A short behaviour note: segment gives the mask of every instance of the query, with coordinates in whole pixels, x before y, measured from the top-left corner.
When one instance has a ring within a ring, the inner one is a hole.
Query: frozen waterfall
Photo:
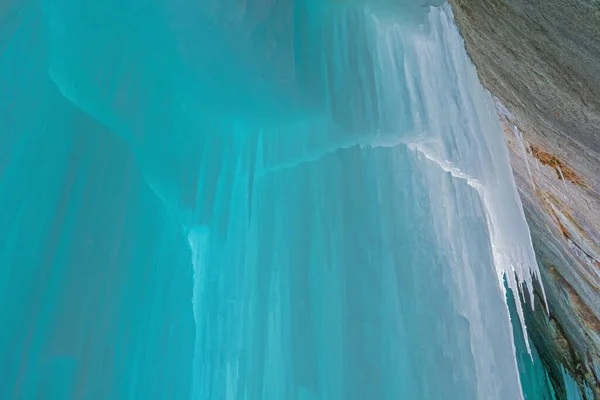
[[[536,350],[530,351],[521,307],[533,305],[533,280],[540,277],[493,101],[480,85],[448,6],[434,2],[334,0],[150,0],[145,2],[114,0],[23,0],[0,8],[0,103],[2,130],[0,141],[0,399],[160,399],[223,400],[524,399],[518,362],[526,352],[539,368]],[[515,304],[518,333],[513,334],[508,304]],[[537,369],[531,381],[548,383]]]

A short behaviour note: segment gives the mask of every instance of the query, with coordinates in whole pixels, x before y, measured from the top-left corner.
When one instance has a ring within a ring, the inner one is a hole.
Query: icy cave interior
[[[539,273],[492,98],[481,86],[447,4],[408,0],[12,0],[0,5],[0,399],[140,399],[197,400],[554,399],[556,394],[524,326],[522,307],[529,307]],[[569,376],[573,399],[586,398]]]

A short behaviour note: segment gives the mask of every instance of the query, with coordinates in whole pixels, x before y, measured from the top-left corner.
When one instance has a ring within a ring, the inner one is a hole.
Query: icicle
[[[559,173],[565,190],[564,196],[567,200],[568,198],[567,193],[568,195],[568,190],[564,176],[561,169],[559,165],[556,165],[556,167]]]
[[[519,145],[524,163],[525,163],[528,174],[529,175],[531,184],[534,191],[536,190],[528,159],[527,155],[523,141],[523,138],[521,133],[516,126],[513,126],[512,130],[515,137]]]

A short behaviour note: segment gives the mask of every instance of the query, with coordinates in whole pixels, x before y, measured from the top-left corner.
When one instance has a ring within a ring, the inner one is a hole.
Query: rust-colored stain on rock
[[[600,321],[598,318],[590,308],[583,300],[570,284],[556,269],[556,268],[553,264],[548,265],[548,269],[555,281],[560,282],[561,287],[565,288],[569,296],[570,301],[578,315],[586,327],[595,332],[600,334]]]
[[[551,167],[555,170],[558,179],[562,179],[563,176],[566,181],[569,181],[581,187],[587,187],[580,176],[571,168],[568,166],[553,154],[547,152],[534,145],[530,145],[529,152],[544,165]],[[562,171],[562,177],[560,176]]]
[[[587,234],[577,219],[574,218],[572,214],[563,203],[556,198],[551,192],[542,192],[541,190],[537,190],[537,195],[544,201],[541,205],[543,210],[554,218],[551,218],[556,222],[561,232],[565,239],[572,240],[572,236],[564,225],[552,207],[551,204],[557,207],[564,216],[575,225],[582,234],[587,236]]]

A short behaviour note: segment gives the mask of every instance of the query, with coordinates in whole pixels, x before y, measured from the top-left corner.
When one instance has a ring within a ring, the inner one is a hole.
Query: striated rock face
[[[463,35],[468,52],[477,68],[481,80],[498,100],[498,111],[511,152],[511,161],[530,227],[547,295],[550,313],[548,318],[541,303],[527,316],[528,330],[554,382],[561,388],[561,364],[575,377],[582,389],[586,384],[600,398],[600,106],[600,0],[451,0],[457,22]]]

